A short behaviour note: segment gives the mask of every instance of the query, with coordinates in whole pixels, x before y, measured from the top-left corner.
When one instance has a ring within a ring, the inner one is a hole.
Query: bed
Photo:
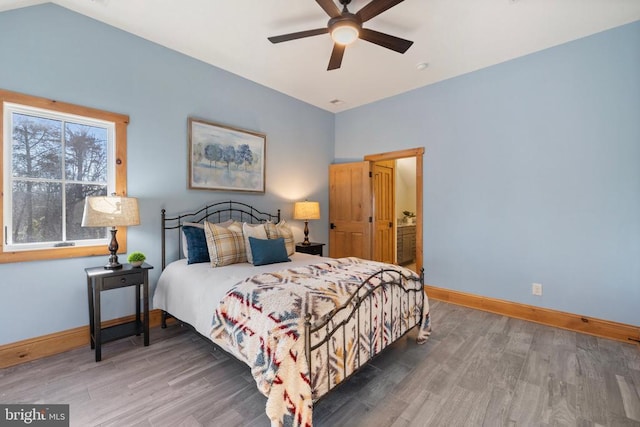
[[[168,217],[162,209],[162,271],[153,297],[154,307],[161,309],[163,328],[169,316],[191,326],[200,334],[250,367],[258,388],[267,398],[266,412],[273,426],[286,425],[311,426],[313,403],[351,376],[385,348],[413,329],[418,327],[418,344],[425,343],[431,331],[428,300],[424,292],[424,277],[402,267],[354,258],[331,259],[292,251],[293,235],[278,211],[274,214],[262,212],[244,203],[225,201],[208,205],[199,210]],[[220,253],[215,250],[217,232],[233,236],[235,244],[240,244],[239,228],[249,261],[219,265]],[[206,232],[209,262],[195,262],[199,240],[185,238],[197,232],[200,223]],[[262,262],[283,251],[287,254],[271,262]],[[265,236],[255,231],[266,229]]]

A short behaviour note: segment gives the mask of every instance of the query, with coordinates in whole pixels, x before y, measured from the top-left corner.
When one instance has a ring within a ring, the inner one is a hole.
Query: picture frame
[[[188,154],[189,158],[188,177],[188,189],[228,191],[236,191],[260,193],[265,193],[266,139],[265,134],[189,117],[188,122]]]

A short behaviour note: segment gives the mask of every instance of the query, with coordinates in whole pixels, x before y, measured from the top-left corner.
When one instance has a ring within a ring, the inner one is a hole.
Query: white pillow
[[[259,239],[267,239],[266,230],[264,224],[250,224],[245,222],[242,226],[242,230],[245,242],[246,255],[248,263],[253,263],[253,259],[251,250],[251,246],[249,242],[249,237],[253,237]]]
[[[181,229],[181,234],[183,254],[184,258],[188,258],[188,247],[187,240],[185,235]],[[200,223],[195,223],[187,222],[182,224],[182,226],[190,226],[203,229],[204,231],[204,224]],[[226,228],[234,222],[234,220],[230,219],[221,223],[217,223],[216,225]]]

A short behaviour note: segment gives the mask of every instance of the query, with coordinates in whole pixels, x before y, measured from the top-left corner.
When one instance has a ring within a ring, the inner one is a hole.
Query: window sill
[[[106,245],[100,245],[98,246],[88,246],[68,247],[34,250],[7,252],[0,245],[0,264],[45,260],[74,258],[96,256],[110,256]],[[118,235],[118,239],[119,247],[118,254],[123,254],[127,252],[126,243],[126,237]]]

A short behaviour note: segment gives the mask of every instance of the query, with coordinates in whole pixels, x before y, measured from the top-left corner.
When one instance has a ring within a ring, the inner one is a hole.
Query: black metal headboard
[[[241,222],[256,223],[262,223],[270,220],[276,222],[280,222],[280,209],[277,210],[277,214],[272,214],[263,212],[245,203],[232,201],[225,201],[210,204],[194,212],[189,212],[171,217],[167,217],[165,208],[161,210],[162,225],[162,271],[166,266],[166,236],[168,230],[177,230],[178,259],[182,257],[182,240],[180,235],[182,227],[185,223],[201,223],[206,221],[219,223],[231,219]]]

